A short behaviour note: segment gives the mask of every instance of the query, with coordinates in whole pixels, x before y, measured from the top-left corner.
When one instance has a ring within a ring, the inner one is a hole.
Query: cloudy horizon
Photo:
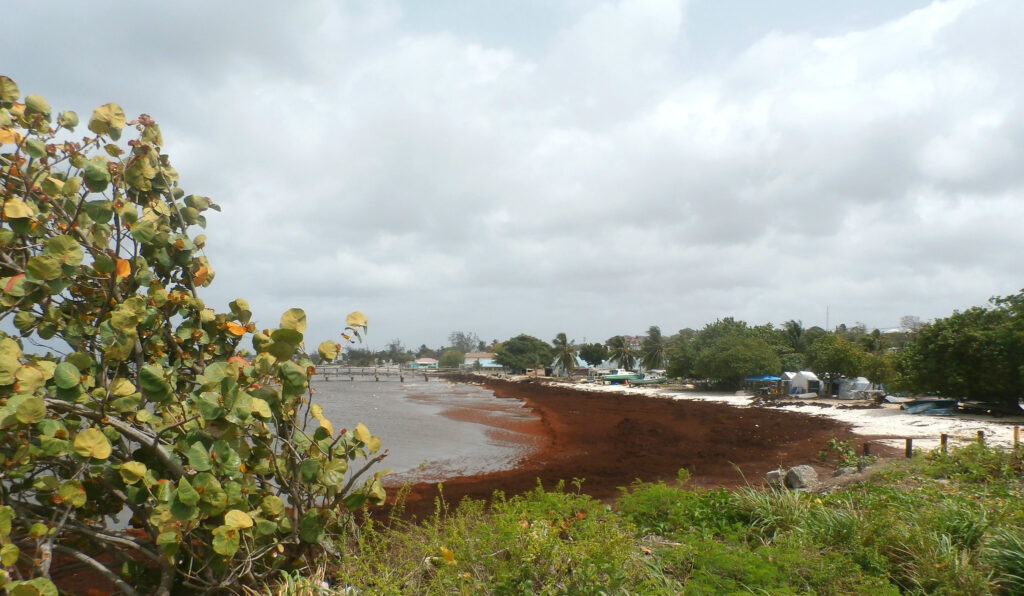
[[[201,296],[220,312],[237,296],[249,300],[258,326],[271,327],[288,307],[304,308],[310,321],[307,346],[339,335],[347,312],[361,309],[371,320],[367,345],[378,350],[397,337],[408,347],[444,345],[451,331],[473,332],[486,341],[527,333],[548,341],[561,331],[577,341],[599,341],[659,325],[666,334],[730,316],[756,324],[801,320],[808,327],[858,323],[881,329],[897,327],[901,316],[940,317],[1024,288],[1024,166],[1024,73],[1018,64],[1024,13],[1014,0],[876,0],[845,7],[806,0],[766,3],[735,0],[480,3],[467,0],[421,3],[397,1],[212,4],[194,1],[148,5],[121,1],[53,7],[27,2],[7,10],[12,25],[0,43],[9,59],[1,71],[28,93],[40,93],[56,110],[73,109],[85,118],[97,104],[118,101],[130,117],[146,112],[157,119],[185,191],[209,196],[224,209],[209,216],[207,253],[218,276]]]

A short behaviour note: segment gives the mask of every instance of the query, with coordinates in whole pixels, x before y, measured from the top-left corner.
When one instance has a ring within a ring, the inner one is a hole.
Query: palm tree
[[[570,379],[572,376],[572,372],[576,367],[577,363],[576,356],[578,348],[574,341],[569,341],[565,333],[559,333],[552,342],[555,349],[555,356],[556,354],[555,364],[564,370]]]
[[[620,368],[628,370],[633,368],[636,362],[636,356],[629,344],[623,336],[614,336],[605,343],[609,349],[609,355],[610,359],[616,362]]]
[[[801,321],[795,320],[789,320],[782,324],[782,330],[787,340],[794,352],[803,352],[806,345],[806,338],[804,332],[805,330]]]
[[[643,342],[641,350],[641,364],[646,370],[660,369],[664,368],[665,360],[665,344],[659,326],[650,326],[647,335]]]

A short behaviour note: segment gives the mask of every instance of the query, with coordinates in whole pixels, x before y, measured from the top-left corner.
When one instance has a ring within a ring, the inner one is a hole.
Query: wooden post
[[[948,434],[944,433],[940,435],[940,450],[942,455],[946,455],[948,452]]]
[[[906,438],[905,457],[909,459],[913,456],[913,438]]]
[[[983,445],[985,442],[985,434],[983,430],[978,430],[977,433],[978,443]]]
[[[428,375],[425,372],[424,374],[424,381],[427,382],[429,381]]]
[[[870,443],[866,442],[863,445],[863,455],[868,458],[871,454]]]
[[[1014,426],[1013,433],[1013,445],[1016,450],[1020,442],[1020,437],[1021,433],[1020,426]]]

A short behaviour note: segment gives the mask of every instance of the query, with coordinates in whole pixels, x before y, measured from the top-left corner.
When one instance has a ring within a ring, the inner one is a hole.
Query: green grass
[[[1024,594],[1024,484],[1021,477],[1020,454],[973,445],[946,455],[930,454],[912,461],[898,461],[871,480],[825,495],[775,490],[691,490],[662,483],[637,483],[625,489],[612,508],[561,486],[509,498],[497,494],[490,505],[469,500],[454,508],[439,500],[435,515],[421,522],[365,522],[358,537],[338,548],[345,555],[332,564],[336,589],[350,587],[362,594],[865,594]]]

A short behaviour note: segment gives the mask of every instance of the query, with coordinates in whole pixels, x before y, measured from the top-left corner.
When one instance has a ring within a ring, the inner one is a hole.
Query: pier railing
[[[421,377],[428,381],[432,377],[447,373],[459,373],[459,368],[416,369],[397,366],[375,366],[361,367],[336,365],[317,366],[314,375],[314,380],[329,381],[395,381],[404,382],[407,378],[411,379]]]

